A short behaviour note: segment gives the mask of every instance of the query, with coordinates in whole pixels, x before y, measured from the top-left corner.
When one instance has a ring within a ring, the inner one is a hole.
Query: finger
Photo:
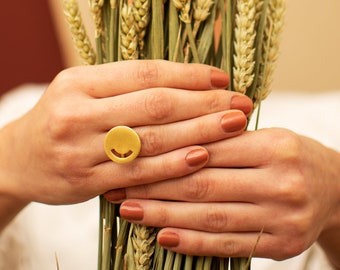
[[[234,169],[212,168],[204,168],[193,174],[187,175],[179,178],[161,182],[154,183],[151,185],[138,186],[127,188],[123,190],[111,190],[108,197],[110,201],[118,201],[124,199],[152,199],[174,201],[201,202],[229,202],[242,201],[250,203],[255,203],[272,199],[280,192],[276,181],[265,181],[273,178],[268,172],[256,169]]]
[[[167,152],[172,150],[191,145],[202,144],[212,142],[231,137],[241,134],[245,128],[247,123],[247,118],[241,111],[233,110],[229,110],[218,113],[206,115],[192,120],[183,121],[166,125],[135,128],[136,131],[140,136],[142,144],[141,155],[151,156]]]
[[[96,98],[107,97],[153,87],[165,87],[204,90],[202,89],[223,88],[227,87],[229,80],[228,74],[216,68],[205,65],[197,64],[183,64],[159,60],[139,60],[137,61],[124,61],[94,66],[90,66],[73,68],[61,73],[57,79],[65,79],[75,82],[81,86],[81,90],[91,96]]]
[[[270,229],[271,225],[266,219],[268,214],[258,205],[247,203],[194,203],[172,202],[149,200],[126,200],[121,204],[120,211],[120,216],[125,219],[131,222],[153,227],[174,227],[215,233],[232,232],[253,232],[260,231],[263,226],[262,220],[266,220],[266,231]]]
[[[91,111],[90,122],[96,123],[102,127],[102,129],[107,130],[116,125],[127,125],[131,127],[145,125],[151,125],[180,121],[197,117],[207,114],[232,109],[237,109],[242,111],[248,116],[252,109],[252,101],[247,97],[234,92],[222,90],[200,91],[177,90],[166,88],[155,88],[131,93],[117,97],[103,99],[97,100],[95,107]],[[102,120],[98,123],[98,119]]]
[[[204,166],[208,160],[209,156],[207,151],[203,148],[198,146],[192,146],[170,152],[162,155],[151,157],[138,158],[131,162],[126,164],[118,164],[108,161],[95,166],[91,180],[92,185],[88,187],[97,190],[99,194],[103,193],[109,190],[114,189],[138,185],[141,185],[172,178],[180,177],[198,170]]]
[[[232,110],[219,113],[202,116],[194,120],[189,120],[167,125],[139,127],[134,128],[141,140],[141,151],[139,156],[153,156],[175,150],[186,146],[202,144],[227,138],[238,135],[242,133],[247,123],[247,118],[242,112]],[[90,156],[97,162],[102,162],[108,159],[103,150],[102,152],[103,147],[98,144],[97,149],[87,149],[91,152]],[[104,141],[103,135],[97,138],[102,142]]]
[[[268,132],[269,129],[265,129],[261,130],[244,132],[241,136],[233,137],[233,138],[206,145],[205,146],[211,154],[211,158],[206,167],[230,167],[235,168],[263,167],[275,161],[273,158],[277,154],[289,156],[289,153],[287,148],[288,144],[286,144],[287,140],[284,134],[280,135],[279,132],[272,132],[274,129]],[[224,153],[230,153],[228,154],[222,154]]]
[[[243,132],[247,122],[247,118],[241,111],[230,110],[229,111],[213,114],[203,116],[194,120],[189,120],[167,125],[142,127],[134,129],[141,139],[141,151],[139,154],[140,157],[147,156],[154,156],[192,145],[197,145],[227,138],[238,135]],[[82,146],[72,150],[77,152],[76,156],[81,156],[84,164],[88,164],[93,167],[98,164],[109,160],[104,150],[104,142],[105,134],[101,134],[92,136],[86,134],[78,138],[77,143]]]
[[[283,251],[290,248],[288,244],[279,246],[274,236],[265,232],[261,234],[261,231],[244,233],[210,233],[198,231],[175,228],[166,228],[159,231],[157,239],[159,244],[165,248],[178,253],[196,256],[200,256],[231,257],[243,257],[248,258],[251,254],[254,257],[260,257],[278,259],[283,259],[284,254]]]

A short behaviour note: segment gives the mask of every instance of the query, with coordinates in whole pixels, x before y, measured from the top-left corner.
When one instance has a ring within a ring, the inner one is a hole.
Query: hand
[[[258,131],[248,132],[236,137],[203,146],[208,150],[210,158],[205,168],[195,173],[176,179],[143,186],[117,190],[107,194],[107,198],[113,201],[126,199],[121,206],[120,213],[122,217],[134,223],[163,228],[158,235],[158,242],[165,247],[177,252],[195,255],[206,255],[226,257],[249,257],[260,234],[260,239],[255,251],[255,256],[271,258],[281,260],[297,255],[306,249],[326,231],[331,230],[339,232],[340,224],[340,189],[338,180],[340,173],[340,158],[339,154],[310,139],[302,137],[283,129],[264,129]],[[338,248],[340,240],[338,232],[337,237]],[[334,254],[340,254],[333,246]]]
[[[73,68],[61,72],[50,85],[36,106],[22,118],[3,129],[1,133],[2,151],[0,158],[1,164],[0,191],[13,198],[27,202],[36,201],[51,204],[64,204],[81,202],[113,189],[147,183],[186,175],[203,167],[208,160],[208,153],[203,147],[194,145],[218,140],[240,134],[246,125],[246,116],[252,109],[251,101],[244,96],[223,90],[228,85],[228,76],[219,70],[208,66],[179,64],[162,61],[129,61],[98,66]],[[103,146],[104,137],[107,131],[116,125],[126,125],[134,128],[141,138],[142,146],[140,157],[131,163],[124,165],[115,164],[106,157]]]

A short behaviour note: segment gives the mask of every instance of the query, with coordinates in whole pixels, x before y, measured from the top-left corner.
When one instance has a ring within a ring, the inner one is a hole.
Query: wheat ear
[[[213,0],[195,0],[193,4],[193,9],[194,11],[193,15],[194,19],[193,36],[196,37],[198,31],[201,23],[207,19],[210,14],[210,9],[214,2]]]
[[[237,9],[235,34],[234,51],[234,56],[233,79],[234,87],[235,91],[242,93],[246,93],[248,87],[250,87],[253,81],[254,77],[254,73],[255,62],[254,58],[255,54],[255,50],[254,46],[256,34],[255,27],[256,6],[254,0],[238,0],[237,3]]]
[[[277,60],[279,56],[280,42],[281,34],[283,29],[285,12],[286,8],[284,0],[272,0],[269,4],[269,9],[267,17],[267,23],[264,34],[263,50],[262,63],[261,70],[262,68],[262,75],[259,81],[259,85],[258,89],[255,93],[255,103],[257,103],[261,100],[265,99],[271,91],[270,87],[273,79],[273,75],[276,65]]]
[[[103,31],[102,22],[102,8],[104,4],[104,0],[89,0],[89,5],[91,13],[92,12],[95,25],[95,38],[97,38],[101,37]]]
[[[189,13],[190,13],[191,0],[173,0],[173,3],[174,5],[180,12],[179,18],[185,23],[190,23],[191,21]]]
[[[129,60],[138,59],[138,52],[137,48],[138,44],[138,37],[136,31],[136,27],[134,21],[133,10],[131,6],[124,3],[121,10],[121,31],[120,35],[121,43],[120,45],[122,58],[125,60]]]
[[[82,59],[84,64],[94,65],[96,61],[96,57],[92,46],[88,37],[84,26],[82,20],[78,6],[77,2],[74,0],[64,0],[63,4],[63,8],[65,16],[69,26],[72,36],[73,43],[74,43],[78,53]]]
[[[132,242],[134,250],[134,259],[136,270],[149,270],[152,264],[152,257],[154,253],[155,247],[154,243],[156,236],[156,228],[146,227],[141,225],[137,225],[133,224],[133,231]]]
[[[144,38],[146,33],[146,29],[149,23],[150,19],[150,12],[151,0],[135,0],[134,2],[133,0],[133,5],[135,25],[137,33],[138,40],[139,50],[140,53],[142,58],[144,58],[143,49],[144,51]]]

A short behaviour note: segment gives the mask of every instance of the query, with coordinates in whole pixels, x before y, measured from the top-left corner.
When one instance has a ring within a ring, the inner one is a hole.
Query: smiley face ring
[[[121,164],[127,163],[132,161],[139,155],[141,148],[141,142],[139,137],[137,133],[132,129],[126,126],[116,126],[109,131],[106,135],[104,141],[104,147],[106,155],[114,162]]]

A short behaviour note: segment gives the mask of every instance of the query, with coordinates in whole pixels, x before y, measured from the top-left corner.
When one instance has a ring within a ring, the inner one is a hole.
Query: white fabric
[[[19,214],[15,220],[5,230],[0,236],[0,269],[23,270],[43,270],[56,269],[56,256],[61,270],[72,270],[76,269],[93,270],[97,268],[98,198],[81,204],[65,206],[51,206],[35,203],[31,204]],[[335,121],[336,116],[340,115],[340,90],[321,94],[283,93],[272,93],[262,105],[260,121],[260,127],[269,127],[276,126],[288,128],[296,132],[316,139],[328,146],[340,150],[340,129]],[[0,127],[23,114],[36,103],[46,85],[26,85],[5,96],[0,100]],[[323,253],[317,246],[313,246],[311,249],[296,257],[282,262],[278,262],[266,259],[253,259],[252,270],[278,270],[282,269],[297,270],[324,270],[331,269],[327,262]]]

